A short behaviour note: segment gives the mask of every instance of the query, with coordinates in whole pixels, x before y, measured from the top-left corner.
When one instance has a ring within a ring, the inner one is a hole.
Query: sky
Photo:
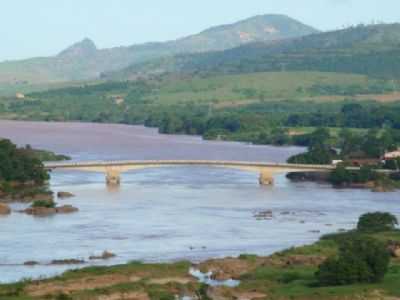
[[[285,14],[302,22],[322,30],[333,30],[360,23],[383,22],[389,23],[400,22],[400,0],[394,0],[230,0],[76,0],[0,0],[0,34],[1,40],[0,61],[26,58],[30,57],[54,55],[70,45],[87,37],[93,40],[99,48],[105,48],[154,41],[161,41],[175,39],[199,32],[212,26],[231,23],[260,14]]]

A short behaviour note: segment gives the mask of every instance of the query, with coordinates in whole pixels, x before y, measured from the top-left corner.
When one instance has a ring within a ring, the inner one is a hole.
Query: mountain
[[[217,51],[205,53],[177,55],[170,58],[133,65],[115,74],[109,74],[113,77],[130,78],[133,74],[164,73],[225,73],[229,74],[274,71],[314,71],[352,73],[364,74],[376,77],[400,77],[400,62],[398,58],[400,54],[400,23],[363,26],[358,26],[336,31],[319,33],[296,38],[277,41],[273,43],[259,42],[251,43],[223,51]]]
[[[66,58],[70,57],[71,58],[82,57],[89,58],[97,54],[97,48],[95,44],[92,40],[86,38],[80,42],[74,44],[60,53],[59,56],[61,58]]]
[[[400,61],[396,58],[400,57],[400,24],[383,24],[379,25],[358,26],[336,31],[319,33],[290,39],[281,40],[273,42],[257,42],[251,43],[227,50],[195,54],[183,54],[133,65],[121,71],[108,74],[112,78],[129,78],[146,74],[175,73],[196,73],[230,74],[272,71],[312,71],[358,73],[378,77],[400,77]]]
[[[69,47],[55,56],[51,57],[36,58],[19,61],[9,61],[0,63],[0,83],[25,83],[23,84],[58,82],[77,80],[85,80],[97,78],[104,72],[109,72],[122,69],[136,63],[140,63],[166,56],[187,53],[202,53],[210,51],[222,51],[250,43],[257,42],[271,43],[283,39],[299,37],[319,32],[315,29],[283,15],[263,15],[244,20],[233,24],[214,27],[194,35],[172,41],[140,44],[127,47],[119,47],[107,49],[98,49],[92,40],[86,39]]]

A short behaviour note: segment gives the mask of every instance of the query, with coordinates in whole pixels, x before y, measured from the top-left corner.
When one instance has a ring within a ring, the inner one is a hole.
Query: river
[[[53,191],[66,191],[74,193],[77,197],[65,200],[56,200],[60,204],[72,204],[80,209],[77,214],[38,218],[16,213],[0,218],[0,282],[10,282],[26,278],[35,278],[53,275],[77,266],[47,266],[51,260],[75,258],[87,260],[90,255],[97,255],[107,249],[118,256],[102,264],[117,264],[135,260],[150,262],[171,261],[186,259],[194,261],[250,253],[265,255],[290,247],[314,242],[323,234],[354,227],[360,214],[370,211],[389,211],[400,217],[399,193],[374,193],[367,190],[335,189],[328,185],[312,183],[293,183],[286,179],[284,174],[277,176],[275,187],[259,187],[257,174],[219,168],[199,167],[173,167],[158,169],[150,169],[123,174],[121,187],[117,189],[106,188],[104,174],[60,171],[53,172],[50,184]],[[255,146],[240,143],[203,141],[200,137],[159,135],[156,130],[137,126],[79,123],[47,123],[0,121],[0,136],[9,138],[20,145],[29,144],[36,148],[46,149],[71,156],[74,160],[163,159],[203,159],[284,162],[289,156],[301,152],[302,148],[286,147]],[[258,219],[253,215],[268,210],[273,212],[272,219]],[[39,261],[41,265],[32,267],[24,266],[24,261]],[[14,210],[25,208],[24,204],[12,204]]]

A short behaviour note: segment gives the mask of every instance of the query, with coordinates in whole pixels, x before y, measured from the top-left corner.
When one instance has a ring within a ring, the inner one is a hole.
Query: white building
[[[385,153],[384,158],[385,160],[389,160],[393,159],[400,158],[400,150],[396,150],[396,151]]]

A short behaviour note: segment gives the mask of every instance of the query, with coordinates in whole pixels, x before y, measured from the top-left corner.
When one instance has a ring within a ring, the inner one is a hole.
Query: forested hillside
[[[222,74],[227,73],[231,74],[272,71],[311,71],[334,72],[364,74],[375,77],[400,78],[400,62],[397,58],[400,54],[400,24],[359,26],[337,31],[309,35],[304,37],[285,40],[274,43],[267,43],[259,42],[246,45],[224,51],[185,55],[180,55],[146,63],[133,65],[119,73],[109,75],[114,78],[127,78],[140,74],[148,74],[164,72],[169,73],[204,74]]]

